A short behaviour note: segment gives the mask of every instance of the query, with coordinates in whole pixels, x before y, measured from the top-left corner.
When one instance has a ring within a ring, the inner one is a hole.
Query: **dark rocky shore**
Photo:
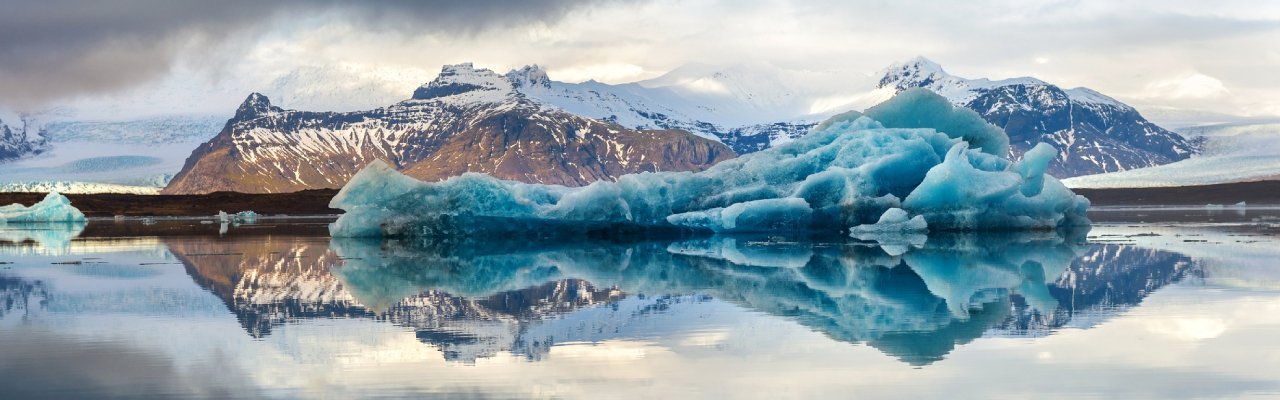
[[[251,210],[261,215],[316,215],[341,214],[342,210],[328,208],[329,200],[338,192],[334,189],[316,189],[290,193],[272,194],[249,194],[233,192],[217,192],[199,195],[144,195],[122,194],[66,194],[72,204],[89,217],[138,216],[210,216],[222,211],[230,213]],[[0,205],[19,203],[26,205],[34,204],[44,197],[45,193],[0,193]]]
[[[318,189],[280,194],[250,194],[231,192],[220,192],[198,195],[67,194],[73,204],[89,217],[136,216],[204,216],[213,215],[220,211],[234,212],[251,210],[263,215],[326,215],[341,214],[342,210],[328,208],[328,202],[338,191],[333,189]],[[1280,205],[1280,180],[1199,186],[1160,188],[1080,189],[1074,191],[1089,198],[1094,206],[1196,206],[1208,204],[1230,205],[1243,201],[1253,205]],[[33,204],[43,198],[44,193],[0,193],[0,205],[19,203],[26,205]]]

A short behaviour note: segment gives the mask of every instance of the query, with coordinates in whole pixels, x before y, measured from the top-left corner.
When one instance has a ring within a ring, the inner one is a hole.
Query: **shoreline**
[[[311,189],[292,193],[262,194],[231,192],[217,192],[199,195],[80,194],[64,194],[72,203],[89,218],[140,217],[208,217],[222,211],[228,212],[253,211],[263,216],[329,217],[341,215],[344,211],[327,207],[338,189]],[[1238,202],[1245,201],[1249,208],[1280,207],[1280,181],[1260,181],[1197,186],[1173,187],[1087,189],[1072,189],[1090,200],[1093,208],[1130,208],[1177,207],[1201,209],[1209,204],[1220,205],[1229,209]],[[15,204],[31,205],[43,198],[46,193],[12,193],[0,193],[0,205]]]

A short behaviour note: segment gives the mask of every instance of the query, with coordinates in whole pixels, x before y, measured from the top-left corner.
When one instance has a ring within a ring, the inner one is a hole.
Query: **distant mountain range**
[[[412,99],[382,108],[374,107],[395,102],[393,89],[413,80],[416,71],[376,71],[354,67],[302,68],[268,82],[263,92],[291,108],[337,111],[308,113],[280,110],[288,116],[263,119],[258,114],[238,115],[228,122],[225,115],[159,115],[112,120],[78,111],[53,110],[28,117],[42,133],[31,134],[0,112],[0,182],[38,187],[46,181],[89,182],[135,185],[161,184],[174,175],[209,183],[195,176],[226,172],[226,181],[202,190],[249,190],[234,185],[244,184],[262,191],[341,186],[350,167],[333,167],[380,158],[403,162],[402,170],[424,161],[421,157],[441,157],[419,167],[416,173],[431,180],[446,173],[498,171],[492,163],[506,151],[491,141],[485,149],[462,144],[466,139],[445,139],[471,127],[444,127],[453,123],[473,124],[487,110],[504,103],[516,105],[505,118],[518,118],[530,127],[543,116],[587,130],[588,123],[628,131],[683,131],[724,144],[741,155],[790,141],[833,113],[869,107],[906,88],[925,87],[975,111],[1009,133],[1015,157],[1041,140],[1058,148],[1060,155],[1049,168],[1052,175],[1067,177],[1130,170],[1182,160],[1199,151],[1198,144],[1149,122],[1134,108],[1087,88],[1066,89],[1032,78],[997,80],[956,78],[928,59],[917,58],[884,69],[873,87],[858,88],[854,81],[841,97],[820,94],[793,76],[797,73],[768,66],[742,65],[720,68],[696,65],[679,68],[655,79],[625,84],[553,81],[541,67],[531,65],[501,74],[467,64],[445,66],[437,80],[418,88]],[[560,169],[553,175],[498,172],[514,179],[576,184],[626,171],[625,156],[579,153],[568,158],[564,167],[524,166],[515,169]],[[59,172],[59,164],[126,155],[154,155],[164,162],[142,169],[123,167],[91,174]],[[225,155],[253,155],[254,160],[212,162],[216,147],[228,150]],[[199,144],[194,155],[206,162],[190,166],[182,157]],[[531,161],[531,141],[511,155]],[[46,161],[11,163],[39,152]],[[579,168],[590,159],[595,163],[618,165],[606,168]],[[227,128],[237,128],[240,142],[226,140]],[[193,184],[178,182],[170,191],[194,190]],[[644,159],[659,168],[676,160]],[[559,153],[531,164],[559,161]],[[437,152],[449,140],[459,147]],[[420,111],[434,102],[441,110]],[[317,163],[326,154],[336,158]],[[692,165],[705,160],[685,160]]]
[[[927,88],[948,98],[954,103],[976,111],[989,122],[1002,128],[1010,135],[1013,155],[1018,156],[1040,142],[1048,143],[1058,150],[1060,156],[1050,164],[1049,173],[1060,178],[1128,170],[1165,164],[1186,159],[1199,150],[1194,143],[1145,119],[1132,107],[1087,88],[1064,89],[1037,79],[1026,77],[994,81],[986,79],[967,79],[948,74],[937,64],[921,57],[888,67],[878,84],[879,88],[899,91],[916,87]]]
[[[503,179],[576,186],[641,171],[700,170],[736,155],[725,144],[678,130],[634,130],[609,122],[586,118],[537,103],[520,93],[511,82],[492,71],[462,66],[446,66],[435,80],[417,89],[411,99],[391,106],[363,112],[318,112],[288,111],[271,105],[266,97],[255,93],[248,97],[218,135],[195,150],[182,169],[165,189],[165,193],[203,193],[222,190],[249,192],[287,192],[313,188],[338,188],[372,160],[383,159],[410,176],[426,180],[440,180],[467,172],[484,172]]]

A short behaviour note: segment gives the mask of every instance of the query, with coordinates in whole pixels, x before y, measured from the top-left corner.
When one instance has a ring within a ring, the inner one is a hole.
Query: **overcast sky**
[[[532,63],[546,66],[553,79],[572,81],[591,79],[615,83],[648,79],[685,64],[770,64],[790,70],[810,71],[835,91],[853,87],[890,63],[922,54],[960,76],[1002,78],[1031,75],[1066,87],[1087,86],[1137,105],[1162,105],[1247,115],[1280,115],[1280,1],[1103,0],[1026,1],[1020,0],[935,1],[913,0],[827,1],[660,0],[656,1],[409,1],[357,2],[319,1],[38,1],[0,0],[0,104],[30,111],[76,98],[126,93],[182,74],[211,89],[256,85],[300,67],[344,65],[391,71],[419,71],[432,76],[442,64],[468,61],[500,71]]]

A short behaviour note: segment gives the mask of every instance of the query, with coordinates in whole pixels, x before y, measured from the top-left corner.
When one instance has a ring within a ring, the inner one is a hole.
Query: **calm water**
[[[630,242],[531,243],[524,241],[382,241],[329,239],[320,220],[262,220],[258,224],[226,227],[194,221],[93,221],[84,226],[0,226],[0,398],[84,397],[341,398],[357,397],[722,398],[1275,398],[1280,394],[1280,221],[1269,215],[1221,214],[1219,219],[1190,217],[1151,221],[1147,214],[1126,210],[1100,214],[1103,222],[1087,233],[902,237],[884,243],[773,237],[722,237]]]

